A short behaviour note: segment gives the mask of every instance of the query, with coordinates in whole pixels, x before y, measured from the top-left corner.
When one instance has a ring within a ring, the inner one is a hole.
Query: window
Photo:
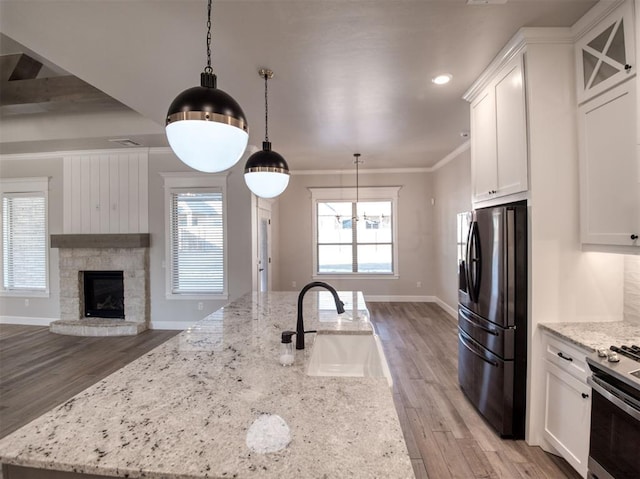
[[[48,296],[48,273],[47,212],[48,178],[22,178],[2,180],[2,281],[2,292],[7,295]]]
[[[193,299],[200,297],[207,299],[215,298],[226,299],[227,291],[226,265],[225,202],[225,178],[216,175],[210,178],[187,176],[176,174],[164,174],[168,216],[167,241],[167,297]]]
[[[397,276],[396,223],[396,209],[398,188],[361,188],[358,193],[360,201],[355,202],[355,188],[311,188],[314,208],[314,260],[315,276],[334,275],[392,275]]]

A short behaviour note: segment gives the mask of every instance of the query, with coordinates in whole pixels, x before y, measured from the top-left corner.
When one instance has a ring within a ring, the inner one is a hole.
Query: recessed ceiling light
[[[452,74],[442,74],[432,78],[432,82],[437,85],[443,85],[449,83],[452,78]]]

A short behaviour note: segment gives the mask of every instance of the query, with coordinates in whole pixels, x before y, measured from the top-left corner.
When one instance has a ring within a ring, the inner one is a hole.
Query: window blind
[[[171,196],[171,285],[173,294],[224,294],[224,257],[224,237],[223,196],[221,192],[173,192]]]
[[[3,286],[4,290],[46,291],[47,285],[47,267],[46,208],[46,201],[43,193],[4,193],[2,199]]]

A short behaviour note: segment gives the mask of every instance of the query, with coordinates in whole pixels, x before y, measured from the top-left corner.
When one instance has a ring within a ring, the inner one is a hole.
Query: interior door
[[[270,232],[271,222],[271,213],[268,209],[258,208],[258,261],[257,265],[258,271],[258,286],[257,290],[260,292],[266,292],[270,290],[271,276],[271,236]]]

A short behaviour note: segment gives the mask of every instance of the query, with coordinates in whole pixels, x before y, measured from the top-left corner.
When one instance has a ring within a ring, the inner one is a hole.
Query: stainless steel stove
[[[620,345],[600,350],[586,359],[593,374],[588,381],[592,388],[592,402],[590,444],[588,466],[588,479],[640,479],[640,347],[636,345]]]

